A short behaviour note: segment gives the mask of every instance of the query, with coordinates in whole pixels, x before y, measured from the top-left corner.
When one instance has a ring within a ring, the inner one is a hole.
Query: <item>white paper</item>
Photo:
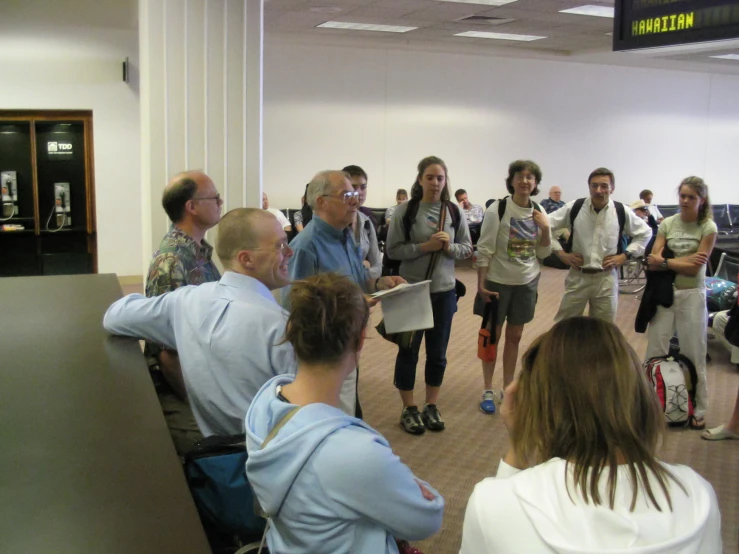
[[[432,329],[434,325],[430,294],[430,279],[414,284],[402,284],[390,289],[373,294],[372,296],[381,300],[385,328],[387,333],[397,333],[405,331]]]

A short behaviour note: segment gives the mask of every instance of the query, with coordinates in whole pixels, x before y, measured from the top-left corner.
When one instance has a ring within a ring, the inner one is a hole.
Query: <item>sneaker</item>
[[[426,429],[420,414],[416,406],[410,406],[404,408],[401,414],[400,424],[403,429],[408,433],[416,435],[419,435],[424,433]]]
[[[424,425],[431,431],[441,431],[445,429],[445,424],[436,405],[437,404],[426,404],[421,415]]]
[[[483,413],[490,414],[494,414],[496,410],[495,401],[495,395],[494,391],[490,390],[485,390],[482,396],[482,400],[479,405],[480,409]]]

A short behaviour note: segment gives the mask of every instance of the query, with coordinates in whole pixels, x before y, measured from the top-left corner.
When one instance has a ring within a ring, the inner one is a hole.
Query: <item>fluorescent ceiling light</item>
[[[533,41],[548,38],[544,36],[540,36],[515,34],[488,32],[474,31],[468,31],[466,32],[458,33],[453,36],[477,38],[496,39],[500,40],[523,41]]]
[[[440,0],[440,1],[460,3],[476,4],[483,5],[500,6],[511,3],[517,0]]]
[[[578,7],[562,10],[560,10],[560,13],[564,13],[580,15],[596,16],[597,17],[614,18],[614,8],[612,7],[591,5],[586,5]]]
[[[320,28],[345,29],[363,31],[375,31],[401,33],[409,32],[418,28],[418,27],[397,26],[389,25],[368,24],[332,21],[329,21],[316,26]]]
[[[739,54],[726,54],[724,55],[710,56],[711,58],[720,59],[732,60],[739,61]]]

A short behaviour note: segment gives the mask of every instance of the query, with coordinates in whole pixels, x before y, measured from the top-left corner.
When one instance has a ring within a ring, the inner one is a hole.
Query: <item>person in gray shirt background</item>
[[[412,434],[423,434],[425,430],[442,431],[446,426],[436,405],[447,363],[446,354],[453,316],[457,309],[455,289],[455,260],[469,257],[472,253],[472,245],[466,219],[450,199],[446,164],[439,158],[430,155],[419,162],[417,179],[411,190],[411,200],[397,207],[389,228],[387,246],[389,258],[401,261],[400,276],[412,284],[424,280],[433,253],[439,252],[431,277],[431,299],[435,327],[416,334],[410,348],[400,348],[396,359],[394,383],[400,394],[403,404],[400,423],[405,431]],[[425,374],[426,390],[424,410],[419,413],[414,397],[415,376],[421,340],[426,335],[426,357]],[[443,228],[439,229],[442,209],[446,210]]]

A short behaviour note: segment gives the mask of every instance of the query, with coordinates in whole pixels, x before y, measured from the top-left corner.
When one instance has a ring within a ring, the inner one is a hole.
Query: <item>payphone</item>
[[[18,208],[17,175],[16,171],[2,171],[0,174],[0,202],[1,206],[0,215],[0,219],[4,220],[8,220],[19,215]]]

